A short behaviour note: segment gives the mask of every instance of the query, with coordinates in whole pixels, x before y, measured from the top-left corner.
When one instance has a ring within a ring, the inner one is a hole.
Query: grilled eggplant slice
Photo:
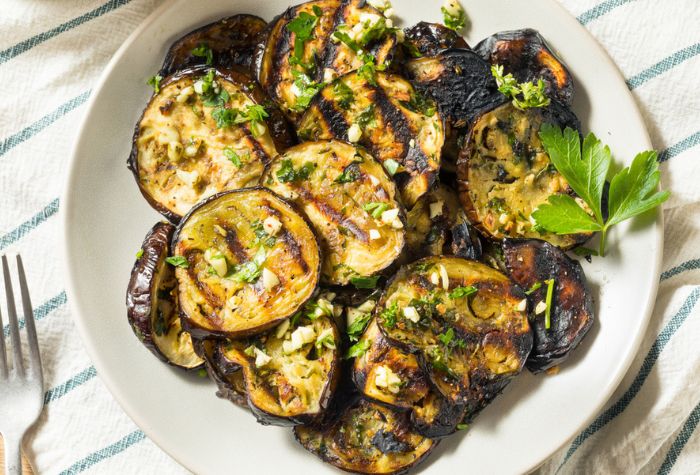
[[[267,22],[257,16],[245,14],[241,14],[224,18],[199,28],[185,35],[173,43],[167,54],[163,65],[159,74],[164,78],[176,72],[198,66],[213,66],[217,68],[230,69],[236,66],[240,66],[250,70],[252,65],[255,49],[261,40],[261,36],[267,27]]]
[[[247,75],[233,71],[224,72],[199,68],[182,72],[165,80],[147,106],[136,128],[131,155],[128,163],[144,196],[151,205],[175,223],[199,201],[218,192],[257,185],[264,168],[277,151],[292,142],[282,118],[268,105],[269,122],[237,120],[244,116],[235,114],[235,109],[245,114],[249,107],[260,108],[266,97]]]
[[[328,407],[339,378],[339,354],[340,336],[332,316],[315,310],[322,308],[316,304],[309,307],[298,316],[284,322],[268,333],[252,338],[221,343],[223,356],[228,360],[238,364],[242,367],[249,406],[260,423],[287,426],[317,421]]]
[[[262,188],[254,188],[222,193],[200,203],[185,217],[178,227],[173,242],[179,295],[183,325],[197,338],[218,337],[240,338],[256,334],[276,325],[296,312],[314,293],[320,276],[320,254],[313,232],[303,217],[296,213],[289,204],[270,191]]]
[[[458,257],[475,260],[481,260],[483,255],[483,246],[479,234],[474,227],[470,224],[464,211],[461,208],[456,217],[456,222],[451,231],[452,239],[451,248],[452,254]]]
[[[386,20],[378,10],[367,4],[366,0],[318,0],[291,7],[271,23],[267,38],[259,50],[256,59],[257,79],[270,96],[294,122],[309,104],[310,93],[316,92],[307,87],[322,83],[360,68],[364,63],[357,53],[343,42],[334,40],[332,36],[334,32],[341,31],[351,36],[365,52],[373,56],[377,65],[385,64],[390,60],[396,45],[395,33],[391,29],[387,29]],[[305,19],[315,22],[308,40],[298,42],[293,22]]]
[[[451,49],[434,56],[414,59],[407,62],[405,68],[408,78],[420,92],[433,98],[437,103],[441,113],[447,123],[452,127],[458,128],[468,126],[482,112],[505,102],[504,96],[498,91],[488,63],[471,50],[463,49]]]
[[[414,405],[411,414],[411,422],[416,431],[421,434],[432,439],[442,438],[452,434],[457,431],[457,427],[464,419],[466,415],[467,409],[466,405],[452,403],[432,389],[420,403]]]
[[[374,319],[368,326],[360,340],[361,345],[369,345],[368,350],[362,355],[355,358],[353,368],[353,379],[359,391],[366,397],[399,409],[410,409],[427,395],[430,389],[429,384],[415,356],[391,345],[383,335]]]
[[[169,254],[170,244],[175,228],[170,224],[161,222],[156,224],[147,235],[132,271],[126,297],[127,315],[131,328],[142,343],[159,359],[172,365],[186,369],[195,369],[202,366],[203,361],[195,352],[190,334],[182,330],[179,315],[179,307],[176,289],[175,270],[165,262]]]
[[[475,52],[491,64],[503,65],[505,74],[511,73],[520,82],[531,81],[535,83],[541,78],[545,83],[547,96],[553,98],[566,105],[570,106],[573,102],[574,88],[572,76],[565,65],[553,52],[539,32],[532,29],[499,32],[485,39],[476,46]]]
[[[444,185],[440,185],[422,196],[407,214],[406,248],[402,257],[405,262],[413,261],[423,257],[450,254],[452,238],[450,233],[457,224],[457,218],[461,211],[461,206],[457,198],[455,191]]]
[[[559,235],[539,231],[531,218],[532,212],[554,194],[574,194],[567,182],[552,164],[538,136],[539,129],[543,123],[553,123],[562,127],[577,122],[571,112],[568,123],[561,121],[565,109],[529,109],[525,111],[518,110],[511,104],[506,104],[480,116],[473,125],[458,163],[458,182],[461,201],[470,221],[486,236],[497,240],[506,237],[541,238],[561,248],[568,249],[587,240],[591,234]]]
[[[375,311],[380,328],[390,342],[416,354],[435,388],[452,404],[466,405],[468,415],[478,412],[497,396],[513,377],[519,374],[532,347],[532,337],[524,305],[525,294],[503,274],[481,263],[454,257],[443,256],[426,258],[401,268],[386,290]]]
[[[554,287],[551,311],[551,327],[546,329],[544,314],[532,315],[530,321],[534,334],[534,347],[526,363],[527,368],[534,373],[542,372],[564,361],[579,344],[592,326],[594,318],[593,299],[586,283],[586,278],[580,263],[572,259],[559,249],[544,241],[538,240],[516,240],[506,239],[503,244],[506,267],[511,278],[524,289],[529,289],[539,282],[542,286],[529,295],[533,310],[541,302],[545,302],[547,285],[542,283],[547,280],[554,279]]]
[[[397,75],[377,73],[375,85],[358,73],[351,73],[338,79],[322,89],[312,101],[310,106],[298,124],[298,136],[305,140],[335,139],[356,141],[363,146],[389,170],[393,173],[405,205],[409,208],[436,183],[440,162],[441,149],[444,143],[444,132],[442,120],[433,102],[415,91],[407,81]]]
[[[401,252],[404,244],[403,213],[396,196],[396,187],[379,163],[367,153],[346,143],[335,141],[306,142],[290,149],[274,161],[266,172],[263,183],[278,194],[292,200],[307,215],[320,239],[323,255],[322,276],[325,283],[344,285],[349,283],[351,278],[372,276],[392,264]]]
[[[359,399],[345,409],[337,421],[328,427],[297,426],[294,430],[297,439],[303,447],[326,462],[346,471],[364,474],[387,474],[404,473],[422,461],[438,443],[418,434],[412,430],[407,414],[398,412],[384,406],[361,399]]]
[[[206,370],[209,377],[217,386],[217,397],[228,400],[237,405],[244,408],[248,408],[247,403],[247,395],[242,371],[240,365],[229,360],[224,356],[218,340],[194,340],[194,346],[195,350],[200,357],[203,358]]]
[[[469,46],[462,36],[441,24],[425,22],[420,22],[415,25],[404,30],[405,36],[405,41],[401,44],[407,51],[409,57],[417,58],[424,56],[434,56],[448,49],[457,48],[469,49]]]

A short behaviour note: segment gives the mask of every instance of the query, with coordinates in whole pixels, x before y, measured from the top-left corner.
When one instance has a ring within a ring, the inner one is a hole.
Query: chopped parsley
[[[398,303],[394,302],[386,308],[380,313],[379,317],[383,324],[385,326],[389,328],[394,328],[396,324],[398,312]]]
[[[371,202],[363,205],[363,210],[370,214],[373,218],[378,219],[381,217],[382,213],[389,209],[390,205],[386,203],[382,202]]]
[[[144,250],[141,248],[136,254],[136,259],[140,259],[143,255],[144,254]]]
[[[430,98],[423,95],[419,93],[414,93],[411,97],[409,101],[400,101],[400,104],[408,109],[413,112],[419,113],[428,117],[432,117],[436,113],[437,107],[434,101]]]
[[[370,312],[357,318],[348,326],[347,330],[347,334],[351,342],[358,341],[360,337],[363,333],[369,322],[372,316]]]
[[[266,250],[261,246],[256,253],[253,259],[239,266],[236,266],[234,273],[229,277],[232,279],[239,282],[253,283],[259,278],[262,272],[262,265],[264,264],[266,257]]]
[[[325,83],[319,83],[315,82],[306,74],[292,69],[292,73],[295,79],[294,84],[298,91],[296,102],[292,109],[297,112],[302,112],[308,108],[311,101],[316,95],[325,85]]]
[[[291,159],[283,159],[280,167],[276,173],[277,178],[280,182],[285,183],[303,181],[309,178],[309,177],[315,168],[315,164],[311,162],[306,162],[303,166],[298,169],[294,169],[293,163]]]
[[[350,163],[343,171],[334,181],[337,183],[349,183],[354,182],[361,177],[361,173],[359,167],[356,163]]]
[[[369,348],[372,343],[368,340],[363,340],[350,347],[346,355],[347,359],[359,357],[363,356]]]
[[[334,94],[339,106],[344,110],[348,110],[355,101],[354,94],[351,88],[341,80],[337,80],[333,86],[333,90]]]
[[[204,58],[206,65],[213,65],[213,52],[209,46],[205,43],[200,43],[198,46],[191,50],[191,54],[194,56]]]
[[[261,244],[266,247],[270,248],[274,246],[276,242],[276,238],[270,235],[264,230],[263,223],[258,219],[251,224],[251,227],[256,237],[255,244]]]
[[[222,106],[216,107],[212,112],[212,116],[215,120],[217,124],[217,128],[223,128],[239,124],[250,123],[250,130],[254,137],[258,137],[264,133],[264,129],[261,129],[261,126],[269,115],[263,106],[258,104],[248,105],[244,111],[237,109],[229,109]]]
[[[185,269],[189,267],[189,264],[186,258],[182,256],[171,256],[166,258],[166,262],[171,265],[175,267],[183,268]]]
[[[162,81],[163,77],[159,75],[156,74],[147,80],[147,84],[150,85],[153,89],[155,94],[158,94],[160,91],[160,82]]]
[[[242,162],[240,156],[231,148],[227,146],[223,149],[223,153],[225,157],[233,163],[237,168],[241,168],[242,166]]]
[[[491,71],[500,92],[505,96],[512,99],[513,106],[520,110],[525,110],[529,108],[539,108],[548,106],[551,101],[545,94],[545,84],[543,80],[539,79],[536,86],[533,82],[518,83],[511,72],[504,76],[504,69],[502,65],[492,65]]]
[[[542,287],[542,282],[535,282],[525,293],[526,295],[530,295]]]
[[[547,286],[547,290],[545,302],[546,303],[545,318],[545,328],[550,330],[551,324],[551,311],[553,295],[554,285],[554,278],[543,281]]]
[[[356,118],[356,122],[359,127],[363,130],[368,127],[372,127],[376,126],[375,110],[376,104],[372,103],[360,112]]]
[[[290,63],[296,65],[300,65],[307,70],[307,66],[303,64],[305,43],[309,40],[313,38],[313,31],[322,15],[322,9],[316,5],[312,6],[313,14],[306,12],[300,12],[298,16],[287,24],[286,27],[289,31],[295,34],[294,43],[293,54],[290,59]]]
[[[446,27],[459,33],[465,26],[466,22],[466,14],[461,6],[456,0],[448,0],[445,6],[441,7],[441,11],[443,14],[443,22]]]
[[[457,430],[466,430],[469,428],[469,424],[464,423],[460,423],[456,425]]]
[[[357,71],[358,75],[368,81],[372,85],[376,86],[376,71],[383,71],[387,68],[385,64],[380,65],[376,64],[376,59],[372,54],[366,53],[359,54],[362,49],[361,44],[351,38],[348,34],[341,30],[336,30],[332,36],[337,39],[349,47],[354,52],[358,55],[360,59],[363,63]]]
[[[364,277],[358,276],[354,276],[350,278],[351,285],[358,289],[372,289],[376,288],[378,280],[379,280],[379,276]]]
[[[398,162],[392,159],[388,159],[383,162],[383,165],[386,170],[389,174],[391,176],[395,175],[397,172],[400,165]]]
[[[473,286],[461,286],[463,287],[458,287],[453,290],[448,294],[451,299],[457,299],[467,297],[476,293],[479,290]]]
[[[592,249],[584,247],[578,247],[573,250],[573,251],[575,255],[582,257],[599,256],[599,254],[597,250]]]

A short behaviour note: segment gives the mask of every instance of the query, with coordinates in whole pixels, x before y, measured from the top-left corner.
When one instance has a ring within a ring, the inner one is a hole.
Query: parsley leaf
[[[382,213],[390,208],[390,206],[388,203],[380,202],[370,202],[363,205],[363,210],[370,214],[373,218],[378,219],[381,217]]]
[[[353,358],[360,357],[366,353],[372,343],[368,340],[362,340],[357,343],[349,348],[346,357],[348,359]]]
[[[147,80],[147,84],[151,86],[154,90],[154,93],[157,94],[160,92],[160,82],[162,81],[163,77],[159,75],[155,75],[153,76]]]
[[[316,83],[306,74],[292,69],[292,73],[295,79],[294,84],[299,91],[296,100],[296,102],[292,109],[297,112],[302,112],[308,108],[311,101],[316,95],[325,85],[325,83]]]
[[[400,101],[400,104],[408,109],[413,112],[419,113],[428,117],[432,117],[436,112],[437,108],[435,102],[431,99],[419,93],[414,93],[411,97],[409,101]]]
[[[251,227],[256,237],[255,243],[264,245],[266,247],[270,248],[274,246],[276,242],[276,238],[267,233],[264,229],[263,224],[261,220],[257,219],[251,223]]]
[[[189,267],[189,264],[186,258],[182,256],[170,256],[165,259],[167,263],[175,267],[183,268],[185,269]]]
[[[394,301],[390,306],[386,308],[380,313],[379,317],[383,325],[389,328],[394,328],[396,324],[397,317],[398,311],[398,304]]]
[[[354,276],[350,278],[350,282],[355,288],[360,289],[372,289],[376,288],[378,280],[379,280],[379,276],[365,277],[358,276]]]
[[[364,130],[368,127],[372,127],[376,125],[375,110],[376,104],[372,103],[360,112],[356,118],[356,122],[359,127]]]
[[[441,11],[443,14],[443,22],[446,27],[459,33],[465,26],[466,22],[466,14],[462,8],[456,0],[449,0],[445,6],[441,7]]]
[[[191,55],[198,57],[205,58],[206,65],[213,65],[213,52],[209,46],[205,43],[200,43],[197,47],[191,50]]]
[[[261,246],[256,253],[252,260],[249,261],[244,264],[237,267],[235,271],[230,277],[232,279],[239,282],[251,283],[256,281],[260,276],[262,272],[262,265],[264,264],[266,257],[266,250]]]
[[[287,24],[286,27],[289,31],[295,34],[293,54],[294,64],[303,65],[304,48],[307,41],[313,38],[313,31],[317,24],[323,12],[318,6],[314,5],[313,10],[313,14],[306,12],[300,12],[298,16]]]
[[[448,294],[451,299],[456,299],[466,297],[474,294],[479,290],[473,286],[464,286],[462,287],[458,287],[453,290]]]
[[[333,87],[333,91],[336,99],[340,107],[345,110],[348,110],[354,101],[354,94],[351,88],[341,80],[337,80]]]
[[[591,133],[584,139],[582,152],[578,133],[568,127],[563,131],[558,127],[546,124],[539,131],[540,138],[553,164],[592,211],[593,215],[589,215],[574,199],[567,195],[554,195],[549,197],[548,203],[539,206],[532,214],[538,225],[548,231],[560,234],[571,234],[583,232],[602,232],[598,254],[604,257],[606,236],[612,226],[657,207],[669,198],[670,194],[667,190],[662,192],[655,191],[661,181],[656,151],[648,151],[638,154],[630,167],[625,168],[613,176],[610,186],[607,221],[602,218],[605,214],[602,204],[603,187],[612,161],[609,148],[605,146]]]
[[[361,172],[358,165],[355,163],[350,163],[343,171],[334,181],[341,184],[345,183],[349,183],[353,182],[357,180],[361,177]]]
[[[306,162],[303,166],[296,170],[295,170],[291,159],[283,159],[279,168],[276,173],[277,178],[280,182],[285,183],[302,181],[308,179],[315,168],[315,164],[311,162]]]
[[[500,65],[492,65],[491,70],[492,74],[496,81],[499,90],[503,95],[512,99],[513,106],[520,110],[524,110],[530,108],[539,108],[548,106],[551,101],[545,94],[545,83],[540,79],[536,85],[531,82],[518,83],[511,73],[504,75],[504,68]]]
[[[144,250],[141,248],[136,254],[136,259],[140,259],[143,255],[144,254]]]
[[[242,162],[240,156],[231,148],[227,146],[223,149],[223,153],[225,157],[233,163],[235,167],[241,168],[242,166]]]
[[[356,318],[348,327],[347,330],[348,337],[351,342],[357,341],[364,331],[372,316],[371,313],[368,313]]]

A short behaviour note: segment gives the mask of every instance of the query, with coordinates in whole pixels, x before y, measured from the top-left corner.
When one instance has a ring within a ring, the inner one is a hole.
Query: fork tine
[[[36,336],[36,326],[34,322],[34,310],[32,307],[32,301],[29,297],[29,288],[27,285],[27,278],[24,272],[24,266],[22,263],[22,257],[17,253],[17,271],[19,274],[19,287],[22,294],[22,311],[24,314],[24,325],[27,329],[27,338],[29,345],[29,366],[34,373],[42,374],[41,361],[41,355],[39,352],[39,343]]]
[[[40,355],[32,305],[27,285],[25,272],[21,257],[18,253],[16,257],[19,279],[22,301],[23,312],[28,338],[30,361],[30,367],[33,372],[41,374],[42,370],[41,356]]]
[[[8,315],[13,355],[13,368],[19,376],[24,376],[24,368],[22,359],[21,342],[12,285],[9,272],[9,268],[6,256],[2,255],[2,262],[4,281],[7,301]]]
[[[0,310],[0,378],[4,379],[7,378],[8,374],[5,346],[4,325],[2,317],[2,313]]]

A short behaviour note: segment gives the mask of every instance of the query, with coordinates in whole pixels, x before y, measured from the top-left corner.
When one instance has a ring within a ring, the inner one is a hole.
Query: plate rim
[[[86,351],[97,371],[98,376],[127,416],[133,421],[158,448],[186,469],[190,468],[178,454],[167,450],[159,435],[142,420],[138,419],[132,403],[121,391],[117,382],[111,378],[96,343],[91,337],[80,309],[78,294],[75,290],[77,280],[69,259],[71,251],[69,242],[70,220],[69,211],[75,198],[71,191],[77,178],[75,173],[85,129],[97,101],[98,94],[111,75],[116,64],[141,34],[164,12],[175,6],[181,0],[166,0],[146,17],[124,41],[108,61],[94,85],[73,140],[69,159],[63,181],[64,185],[60,197],[61,206],[59,210],[61,259],[66,286],[67,301],[71,316]],[[617,364],[614,371],[615,376],[600,390],[596,407],[582,423],[543,458],[534,462],[523,471],[529,473],[537,469],[570,442],[601,413],[628,372],[639,351],[655,308],[655,302],[660,282],[659,277],[663,262],[664,228],[663,208],[656,208],[653,222],[655,239],[654,245],[657,250],[653,264],[653,271],[643,313],[637,321],[636,335],[628,346],[627,354]],[[572,25],[585,33],[621,83],[625,83],[624,76],[610,55],[589,30],[579,23],[573,15],[556,0],[543,0],[549,4],[549,8],[556,9]],[[641,125],[645,141],[642,145],[652,151],[653,146],[640,106],[629,89],[625,89]]]

